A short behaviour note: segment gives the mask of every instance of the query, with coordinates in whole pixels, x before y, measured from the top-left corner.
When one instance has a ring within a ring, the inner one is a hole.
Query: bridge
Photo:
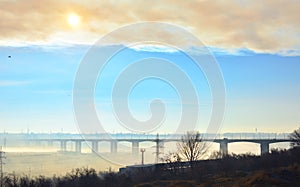
[[[41,139],[31,139],[28,141],[33,141],[39,144],[42,142],[48,142],[48,146],[52,146],[54,142],[60,142],[60,151],[64,152],[67,151],[67,142],[73,142],[75,145],[75,152],[81,153],[82,149],[82,142],[91,142],[91,148],[92,152],[99,152],[99,142],[110,142],[110,153],[117,153],[118,142],[130,142],[132,145],[132,154],[136,155],[139,154],[139,143],[144,142],[154,142],[158,153],[159,148],[164,146],[164,143],[169,142],[178,142],[183,141],[179,138],[149,138],[118,138],[114,139],[104,138],[92,138],[88,139],[68,138],[45,138]],[[238,142],[248,142],[260,144],[260,149],[261,155],[269,153],[269,148],[270,144],[284,142],[291,142],[294,140],[288,139],[246,139],[248,138],[242,139],[230,139],[226,138],[220,139],[202,139],[203,142],[212,142],[219,143],[220,147],[220,151],[224,154],[228,154],[228,144]]]

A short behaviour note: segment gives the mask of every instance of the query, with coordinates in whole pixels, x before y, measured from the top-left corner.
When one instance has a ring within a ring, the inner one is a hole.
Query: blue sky
[[[26,132],[28,127],[31,131],[42,132],[58,132],[62,130],[66,132],[76,132],[77,128],[74,118],[72,102],[72,91],[75,75],[80,63],[88,49],[88,46],[78,46],[50,49],[33,46],[25,47],[2,47],[0,52],[1,58],[1,66],[0,87],[1,93],[0,104],[1,129],[7,131]],[[300,67],[298,56],[284,56],[269,54],[248,53],[241,55],[223,54],[215,56],[223,74],[226,87],[226,110],[221,132],[254,132],[255,128],[263,132],[288,132],[298,127],[300,122],[299,115],[300,76],[298,72]],[[110,132],[127,132],[117,122],[114,118],[111,106],[104,104],[110,100],[111,87],[121,65],[116,65],[120,58],[128,58],[122,61],[123,65],[135,58],[141,58],[149,55],[167,59],[177,59],[177,63],[184,62],[180,59],[188,60],[176,53],[136,51],[128,48],[126,53],[116,57],[116,60],[106,67],[105,78],[99,77],[98,85],[103,82],[102,86],[97,86],[95,99],[98,112],[105,113],[104,122],[106,130]],[[170,101],[168,117],[172,116],[166,123],[176,122],[180,113],[178,106],[178,95],[172,87],[159,80],[151,79],[137,85],[129,97],[130,106],[134,115],[141,120],[149,119],[149,99],[158,97],[165,101]],[[205,78],[201,73],[190,76],[200,78],[198,90],[200,97],[200,111],[201,119],[199,128],[207,123],[211,107],[211,98],[209,87]],[[172,132],[172,125],[160,126],[160,132]],[[191,75],[193,68],[181,64]]]
[[[110,1],[100,2],[96,1],[82,2],[76,0],[60,1],[0,1],[0,84],[0,131],[15,132],[25,132],[29,129],[35,132],[78,132],[73,103],[73,87],[77,72],[91,46],[102,37],[115,32],[114,38],[106,45],[124,45],[136,39],[143,39],[146,35],[158,39],[154,42],[164,41],[158,45],[150,45],[146,43],[134,44],[113,56],[99,75],[95,89],[95,108],[106,132],[125,132],[130,130],[119,122],[112,104],[112,90],[121,73],[126,73],[126,67],[146,58],[157,58],[170,62],[188,75],[188,80],[179,75],[174,83],[184,86],[189,86],[183,82],[189,80],[193,84],[199,99],[199,108],[195,103],[187,102],[180,106],[181,94],[170,83],[154,77],[143,80],[132,89],[128,97],[128,105],[133,116],[137,119],[143,121],[151,118],[150,101],[159,98],[165,102],[166,115],[162,117],[165,122],[150,132],[172,133],[180,119],[182,108],[187,106],[191,113],[195,108],[200,117],[195,128],[205,133],[212,111],[214,100],[211,90],[212,86],[209,81],[205,72],[200,69],[183,53],[163,43],[169,42],[197,54],[205,45],[211,52],[223,76],[226,92],[226,107],[221,132],[255,132],[256,127],[259,132],[290,132],[300,126],[299,110],[300,78],[300,34],[299,16],[300,2],[292,0],[288,2],[276,1],[263,2],[242,0],[230,1],[195,1],[179,2],[167,1]],[[136,31],[117,33],[117,29],[123,26],[144,22],[142,21],[161,22],[178,26],[179,29],[170,30],[166,27],[151,29],[144,28],[143,32]],[[194,37],[177,37],[181,29],[184,29]],[[192,38],[199,38],[204,45],[198,47]],[[131,74],[146,72],[149,67],[141,68]],[[124,103],[127,98],[121,97],[116,103]],[[166,73],[166,75],[177,75],[175,71]],[[157,104],[153,110],[161,111]],[[164,70],[164,66],[156,72]],[[193,91],[188,89],[189,95]],[[153,59],[153,63],[159,62]],[[165,68],[166,72],[171,69]]]

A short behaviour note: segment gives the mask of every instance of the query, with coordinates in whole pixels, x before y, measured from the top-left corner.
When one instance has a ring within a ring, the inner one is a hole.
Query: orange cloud
[[[295,0],[285,1],[250,1],[246,0],[236,1],[183,1],[177,2],[169,0],[161,1],[111,1],[103,2],[95,1],[81,2],[77,0],[64,1],[56,0],[49,1],[43,0],[39,1],[29,0],[18,0],[14,1],[0,1],[0,36],[1,44],[20,42],[43,42],[47,43],[51,40],[58,42],[87,43],[91,44],[103,35],[125,24],[134,23],[140,21],[162,21],[180,25],[186,28],[196,35],[207,45],[217,47],[234,49],[245,48],[260,52],[276,52],[292,50],[299,51],[300,45],[300,14],[298,13],[300,9],[300,2]],[[81,23],[79,28],[71,28],[67,21],[67,16],[71,11],[81,16]],[[123,36],[124,40],[131,36]]]

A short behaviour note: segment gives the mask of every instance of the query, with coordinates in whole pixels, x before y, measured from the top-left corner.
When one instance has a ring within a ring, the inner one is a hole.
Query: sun
[[[70,26],[74,27],[78,26],[78,25],[80,22],[80,18],[77,14],[73,13],[69,14],[68,18],[68,22]]]

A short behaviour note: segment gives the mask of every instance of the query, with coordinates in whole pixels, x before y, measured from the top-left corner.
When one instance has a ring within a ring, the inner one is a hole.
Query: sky
[[[104,131],[113,132],[174,133],[182,117],[183,107],[188,111],[186,123],[193,123],[194,118],[190,116],[196,112],[200,116],[194,128],[204,133],[210,124],[211,115],[214,107],[218,108],[220,102],[215,100],[212,90],[215,85],[210,82],[209,77],[203,69],[197,67],[186,53],[201,57],[203,50],[210,56],[211,63],[216,63],[223,78],[226,95],[224,103],[225,109],[222,115],[222,123],[218,124],[217,132],[257,132],[290,132],[299,127],[300,96],[300,16],[298,12],[300,5],[299,1],[249,1],[245,0],[235,1],[113,1],[42,1],[10,1],[0,0],[0,8],[0,131],[13,132],[82,132],[85,125],[78,125],[78,115],[74,109],[74,89],[80,68],[86,61],[96,42],[104,36],[115,36],[106,40],[98,50],[110,53],[114,46],[124,46],[122,50],[112,57],[96,78],[93,98],[94,102],[86,101],[87,105],[95,108]],[[159,63],[156,73],[162,72],[166,76],[175,76],[172,82],[154,77],[149,77],[132,87],[126,98],[122,93],[123,86],[116,87],[120,90],[114,96],[114,87],[122,74],[145,58],[149,58],[147,66],[140,67],[126,75],[120,85],[130,82],[128,77],[141,73],[149,73],[153,64]],[[184,86],[185,77],[178,74],[171,68],[170,63],[187,74],[199,100],[199,105],[191,99],[185,99],[183,104],[180,99],[187,93],[187,98],[192,98],[192,90],[188,89],[184,92],[174,85]],[[128,32],[119,32],[120,27],[129,27],[134,24],[143,22],[154,23],[160,22],[173,25],[181,29],[158,28],[141,27],[143,33],[133,29]],[[148,119],[153,119],[156,123],[143,131],[132,123],[124,124],[128,116],[123,107],[128,103],[130,113],[134,118],[146,123]],[[182,29],[202,42],[201,46],[186,37],[176,37]],[[137,39],[147,41],[147,36],[154,38],[156,43],[129,43]],[[158,98],[164,102],[166,108],[160,108],[160,104],[151,106],[150,101]],[[84,104],[81,111],[87,124],[92,124]],[[176,46],[167,46],[167,42]],[[98,132],[96,128],[90,131]]]

